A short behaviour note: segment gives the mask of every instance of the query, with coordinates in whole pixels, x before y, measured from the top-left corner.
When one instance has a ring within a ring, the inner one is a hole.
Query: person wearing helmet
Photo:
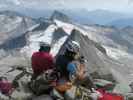
[[[68,63],[67,68],[67,69],[69,76],[69,80],[73,81],[72,80],[72,76],[74,75],[78,78],[81,79],[83,76],[83,74],[85,70],[83,69],[85,69],[84,66],[84,61],[83,61],[85,59],[82,59],[83,60],[81,61],[81,58],[83,58],[85,57],[81,56],[83,57],[80,57],[79,51],[80,53],[80,47],[79,43],[75,41],[72,41],[70,42],[66,45],[66,53],[72,60]]]
[[[82,86],[92,91],[93,91],[93,86],[95,89],[95,87],[91,78],[91,77],[86,75],[85,72],[86,72],[85,67],[85,57],[80,55],[80,44],[78,42],[74,41],[71,41],[67,43],[66,48],[66,49],[63,55],[58,55],[56,59],[56,64],[55,64],[57,69],[60,73],[60,77],[57,83],[57,87],[56,85],[55,90],[56,90],[60,93],[66,94],[68,90],[71,90],[72,86]]]
[[[68,64],[76,59],[77,56],[78,58],[80,47],[80,45],[75,41],[72,41],[68,42],[65,48],[67,49],[65,50],[64,54],[60,55],[56,58],[56,63],[55,64],[57,69],[60,73],[60,75],[63,79],[64,76],[68,81],[69,79],[69,72],[67,66]],[[74,72],[74,69],[69,69],[73,72]]]
[[[47,90],[49,90],[52,88],[48,86],[50,85],[52,81],[51,79],[53,78],[51,77],[50,76],[54,73],[52,73],[54,70],[54,60],[53,56],[49,53],[51,48],[52,47],[48,44],[43,42],[40,42],[40,46],[39,51],[33,53],[31,60],[32,65],[33,75],[32,77],[30,86],[34,93],[38,95],[42,93]],[[49,81],[50,78],[51,81]]]
[[[85,86],[85,87],[90,89],[92,91],[93,86],[95,89],[96,87],[94,85],[90,76],[86,75],[85,63],[86,61],[84,56],[81,56],[79,52],[80,52],[80,46],[77,42],[73,41],[67,45],[67,51],[72,52],[73,52],[74,56],[73,55],[73,59],[72,61],[68,63],[67,68],[68,73],[69,71],[69,80],[74,82],[74,83],[78,85],[79,84]]]
[[[84,75],[85,71],[85,60],[83,56],[80,56],[80,44],[78,42],[74,41],[71,41],[67,43],[65,53],[63,55],[59,55],[56,60],[56,64],[55,64],[57,69],[60,73],[60,80],[64,80],[62,81],[67,82],[73,83],[78,80],[83,80],[85,76],[84,77],[85,73]]]

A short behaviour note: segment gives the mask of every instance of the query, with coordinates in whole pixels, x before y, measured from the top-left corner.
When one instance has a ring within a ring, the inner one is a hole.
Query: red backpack
[[[12,83],[11,83],[6,79],[8,78],[4,78],[0,80],[0,92],[6,95],[10,95],[13,91],[13,87]]]
[[[99,90],[98,90],[103,96],[97,100],[124,100],[124,97],[120,95],[106,92],[107,91],[101,89]]]

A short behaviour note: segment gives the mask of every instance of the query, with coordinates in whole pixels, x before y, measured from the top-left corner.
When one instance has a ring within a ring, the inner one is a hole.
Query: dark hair
[[[39,51],[42,52],[42,51],[46,52],[50,52],[51,48],[52,47],[46,46],[44,47],[42,46],[41,45]]]

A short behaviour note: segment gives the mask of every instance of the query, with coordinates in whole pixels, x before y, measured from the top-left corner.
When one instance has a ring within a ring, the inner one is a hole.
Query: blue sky
[[[103,9],[113,11],[122,12],[126,12],[133,13],[132,8],[133,10],[133,0],[0,0],[0,9],[19,9],[17,8],[26,9],[35,9],[39,10],[48,9],[63,9],[61,8],[73,9],[84,8],[88,10]]]

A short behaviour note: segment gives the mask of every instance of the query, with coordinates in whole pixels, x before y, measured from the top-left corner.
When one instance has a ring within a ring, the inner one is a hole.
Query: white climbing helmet
[[[74,41],[72,41],[68,42],[68,44],[66,46],[66,48],[68,51],[76,53],[80,51],[80,44],[78,42]]]

